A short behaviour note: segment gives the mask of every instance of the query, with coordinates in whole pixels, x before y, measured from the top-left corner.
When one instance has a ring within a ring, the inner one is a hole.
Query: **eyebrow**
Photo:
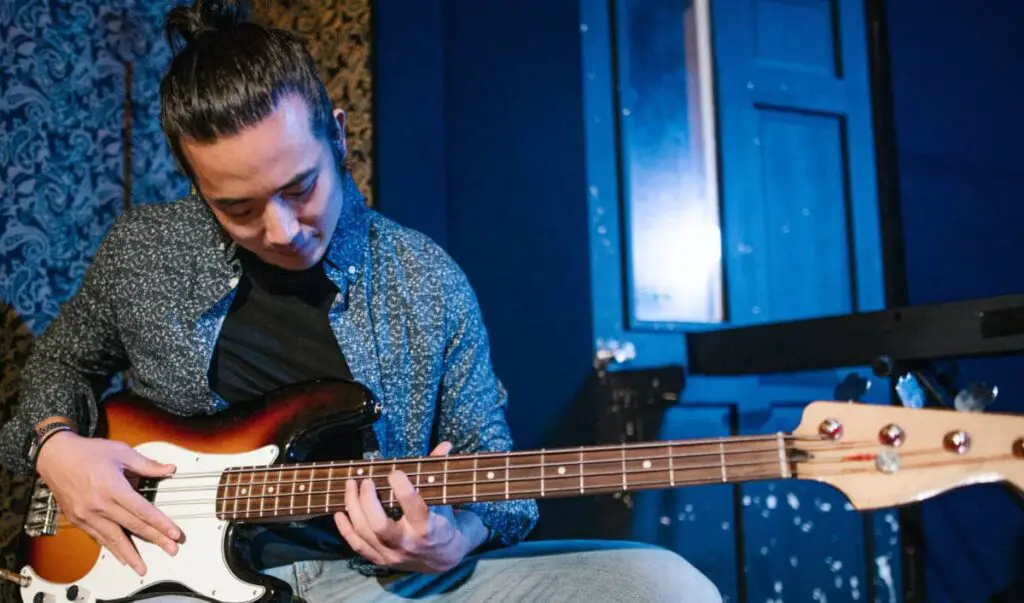
[[[314,167],[303,171],[293,177],[286,183],[277,190],[284,190],[294,186],[304,181],[318,171],[318,167]],[[231,207],[236,205],[243,204],[251,200],[248,198],[222,198],[210,200],[221,207]]]

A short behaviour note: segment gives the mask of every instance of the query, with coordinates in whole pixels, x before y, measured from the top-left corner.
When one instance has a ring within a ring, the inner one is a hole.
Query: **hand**
[[[397,522],[388,517],[379,501],[373,481],[365,478],[360,485],[354,480],[347,480],[345,496],[346,513],[335,513],[335,520],[341,534],[354,551],[375,564],[400,570],[424,573],[440,573],[455,567],[468,553],[481,545],[486,537],[486,529],[481,521],[474,513],[467,511],[454,511],[451,506],[428,506],[403,472],[395,471],[388,476],[388,481],[403,512],[403,517]],[[432,452],[430,456],[444,456],[451,450],[451,444],[445,441]]]
[[[173,473],[175,466],[158,463],[141,455],[125,444],[105,439],[88,438],[66,431],[54,435],[45,443],[38,456],[37,470],[51,490],[64,515],[108,550],[123,564],[127,564],[141,576],[146,573],[146,566],[124,532],[124,528],[161,547],[170,555],[176,554],[181,531],[171,520],[135,491],[124,475],[125,468],[140,476],[159,477]]]

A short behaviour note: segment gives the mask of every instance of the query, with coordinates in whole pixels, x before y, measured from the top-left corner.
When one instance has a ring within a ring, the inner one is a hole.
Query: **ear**
[[[335,141],[342,153],[342,156],[347,156],[346,130],[345,128],[346,120],[344,111],[340,109],[334,109],[333,113],[338,125],[338,130],[339,140]]]

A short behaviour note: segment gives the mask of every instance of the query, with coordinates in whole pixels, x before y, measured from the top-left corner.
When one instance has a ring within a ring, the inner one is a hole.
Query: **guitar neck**
[[[345,510],[344,497],[346,480],[372,479],[384,508],[399,506],[386,477],[393,471],[403,471],[429,505],[456,505],[468,503],[533,498],[558,498],[629,491],[771,479],[791,478],[797,454],[789,435],[780,433],[767,436],[746,436],[517,452],[361,461],[346,461],[231,468],[222,474],[217,492],[217,515],[222,519],[255,522],[291,521]]]

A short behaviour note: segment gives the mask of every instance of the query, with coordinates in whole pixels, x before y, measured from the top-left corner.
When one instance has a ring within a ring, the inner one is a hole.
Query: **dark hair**
[[[228,0],[198,0],[191,6],[178,6],[168,12],[165,22],[165,34],[174,56],[161,85],[161,124],[173,152],[181,167],[194,182],[194,175],[182,153],[181,138],[186,137],[201,142],[212,142],[220,136],[234,134],[265,119],[272,113],[283,96],[295,94],[304,99],[310,109],[312,130],[317,136],[329,142],[336,153],[341,153],[333,142],[342,136],[332,113],[332,104],[312,58],[303,42],[291,32],[262,26],[250,21],[248,8],[244,2]]]

